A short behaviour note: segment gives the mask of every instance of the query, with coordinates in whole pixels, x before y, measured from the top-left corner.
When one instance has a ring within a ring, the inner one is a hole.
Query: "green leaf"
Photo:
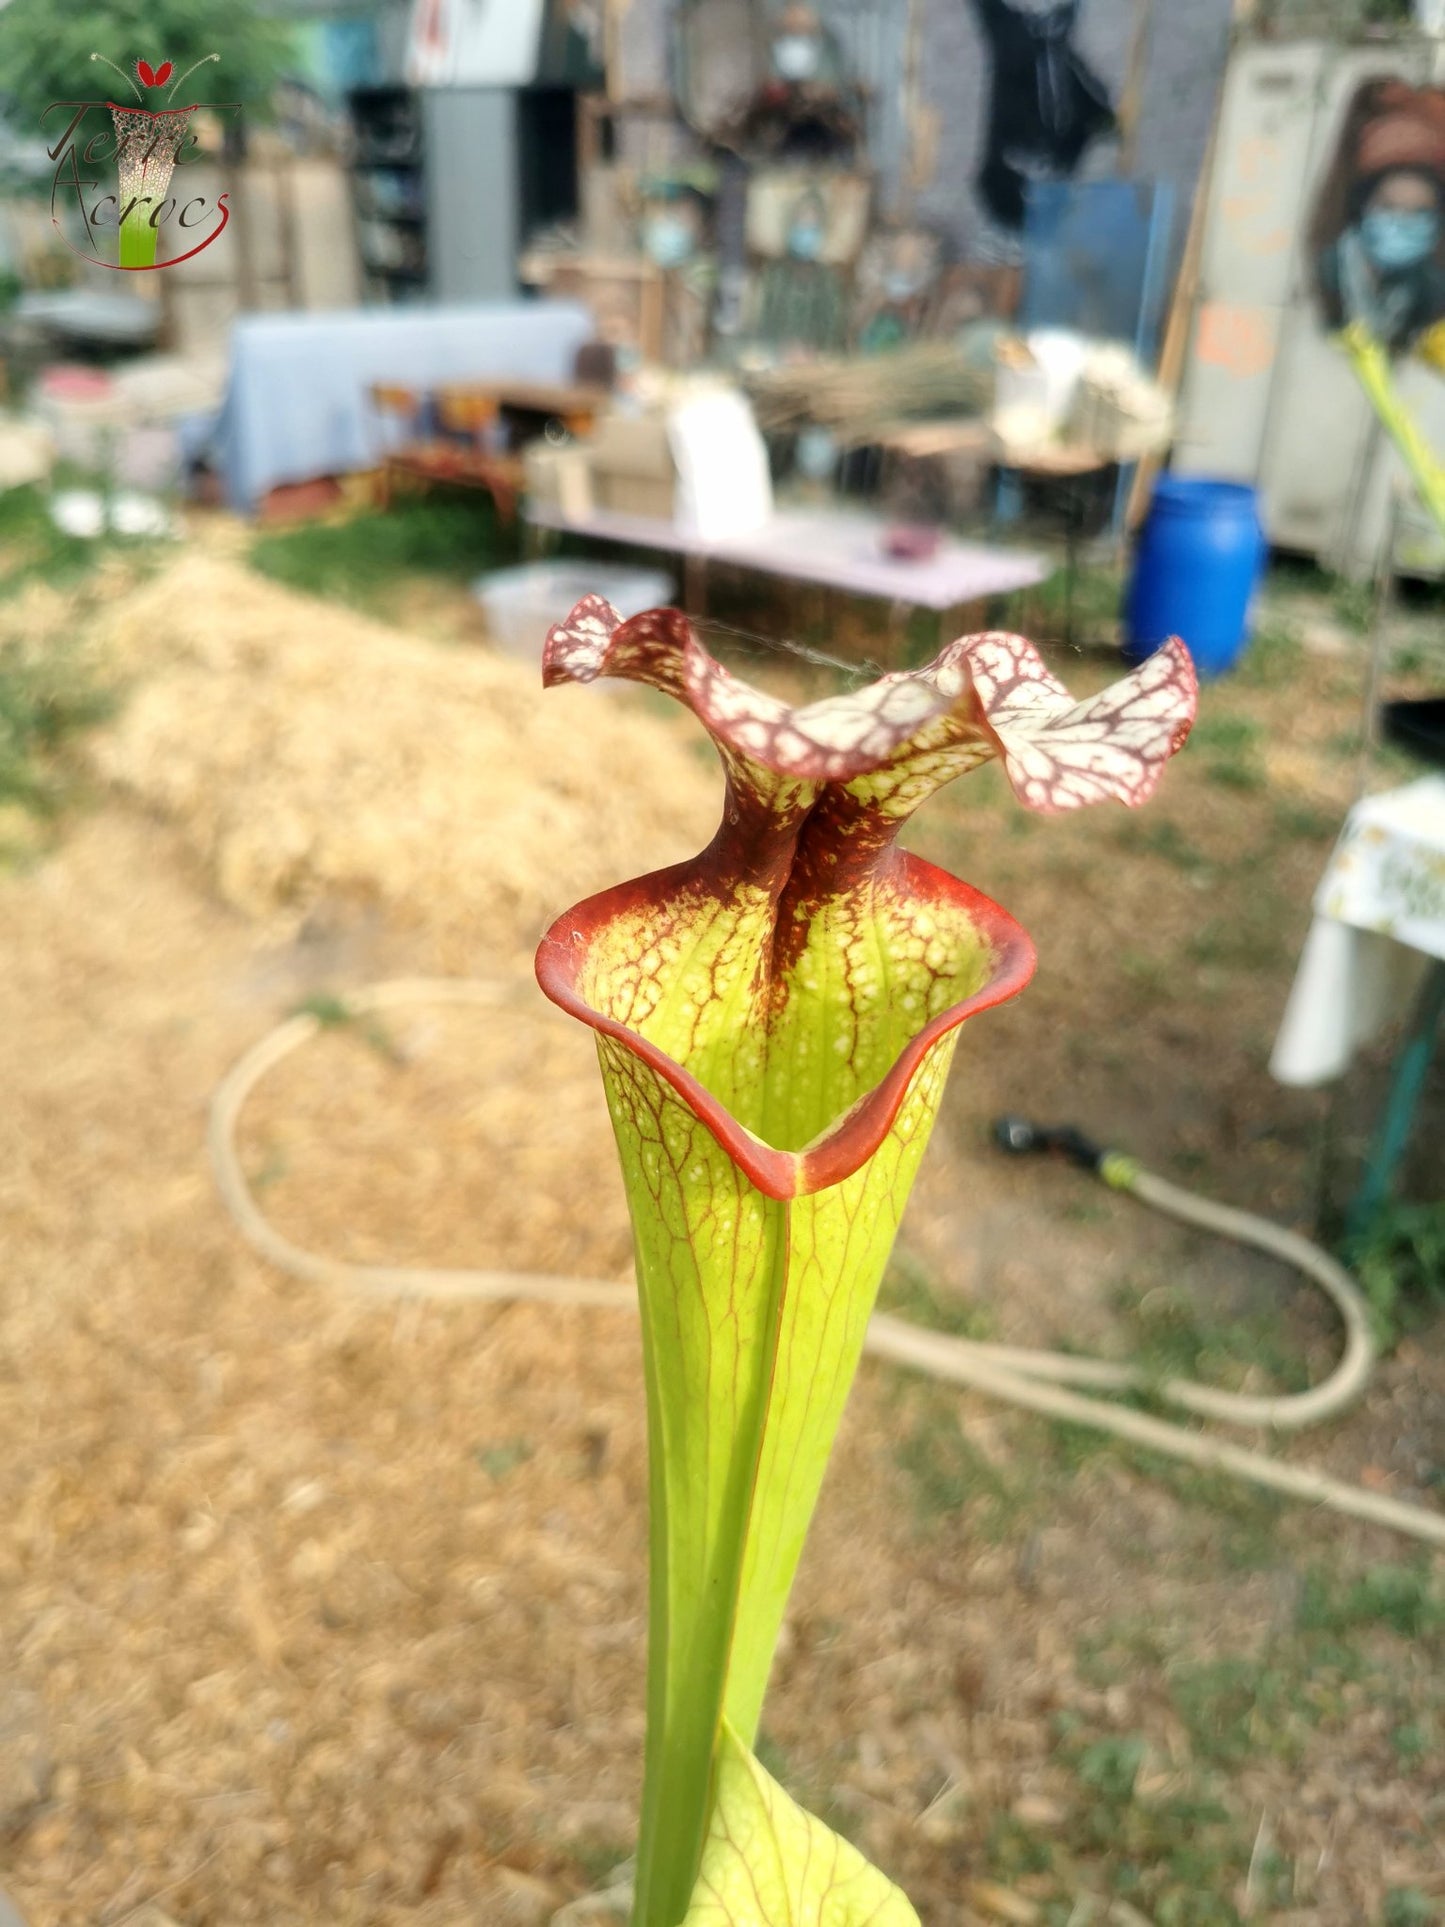
[[[920,1927],[917,1914],[902,1892],[852,1846],[790,1800],[725,1724],[718,1753],[711,1823],[696,1887],[683,1927]]]

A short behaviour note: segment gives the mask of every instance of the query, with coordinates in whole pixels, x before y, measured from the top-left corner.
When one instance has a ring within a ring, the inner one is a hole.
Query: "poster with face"
[[[1316,294],[1327,325],[1335,331],[1360,322],[1392,353],[1406,353],[1445,316],[1445,91],[1390,78],[1364,82],[1350,102],[1333,159],[1320,188],[1310,239]]]

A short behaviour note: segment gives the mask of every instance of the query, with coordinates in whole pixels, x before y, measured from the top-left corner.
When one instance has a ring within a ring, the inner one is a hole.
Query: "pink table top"
[[[892,558],[881,547],[885,520],[855,511],[784,509],[756,531],[724,538],[706,538],[669,520],[605,510],[574,518],[552,508],[529,505],[525,512],[532,524],[558,531],[702,558],[940,611],[1037,584],[1053,573],[1053,562],[1039,554],[944,538],[934,555],[923,561]]]

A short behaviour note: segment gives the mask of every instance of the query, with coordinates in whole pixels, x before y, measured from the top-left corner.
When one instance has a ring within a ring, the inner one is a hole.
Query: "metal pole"
[[[1437,1035],[1445,1008],[1445,960],[1432,960],[1395,1063],[1390,1086],[1362,1182],[1348,1213],[1347,1230],[1352,1237],[1364,1233],[1390,1195],[1397,1166],[1408,1144],[1416,1111],[1434,1054]]]

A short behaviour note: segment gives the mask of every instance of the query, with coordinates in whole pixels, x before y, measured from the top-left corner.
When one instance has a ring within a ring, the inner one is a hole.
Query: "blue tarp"
[[[446,382],[503,377],[545,383],[571,381],[577,349],[596,332],[588,311],[572,302],[516,301],[453,307],[405,307],[348,312],[249,315],[233,324],[228,387],[211,446],[233,506],[252,510],[271,487],[375,467],[386,445],[388,426],[369,402],[373,383],[400,383],[424,390]]]

